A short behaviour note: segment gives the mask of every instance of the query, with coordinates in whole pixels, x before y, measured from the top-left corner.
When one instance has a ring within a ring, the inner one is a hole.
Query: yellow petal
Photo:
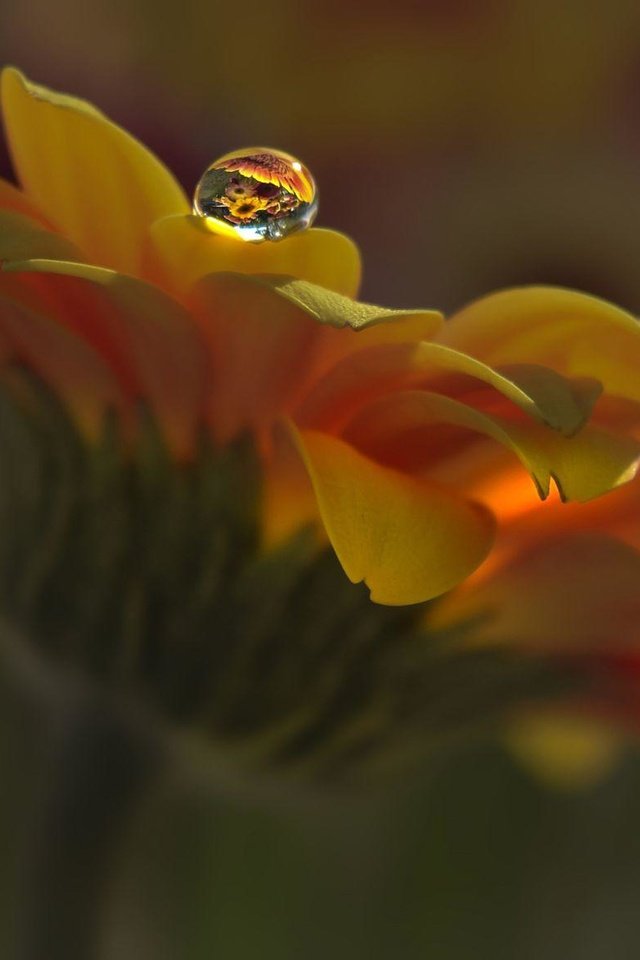
[[[412,344],[433,338],[444,322],[441,313],[433,310],[394,310],[356,301],[306,281],[287,277],[262,275],[252,278],[253,282],[266,286],[276,295],[299,308],[323,326],[316,348],[312,373],[314,381],[350,355],[375,346],[390,344]]]
[[[313,431],[297,433],[299,447],[312,481],[327,534],[348,577],[354,583],[365,581],[375,602],[388,605],[404,605],[425,601],[443,593],[462,580],[484,560],[493,542],[494,522],[488,511],[426,483],[419,482],[403,474],[376,464],[339,439]]]
[[[640,552],[605,535],[583,533],[548,539],[515,556],[511,556],[487,576],[462,586],[439,604],[430,621],[434,629],[446,628],[471,619],[477,624],[473,632],[474,643],[481,645],[506,645],[521,646],[540,652],[559,653],[571,651],[630,649],[640,643]]]
[[[107,411],[116,410],[124,416],[124,402],[116,380],[105,363],[88,344],[52,320],[4,297],[0,297],[0,353],[3,363],[18,361],[39,376],[57,394],[87,440],[97,440]]]
[[[563,499],[584,501],[596,497],[629,480],[634,476],[640,454],[640,442],[589,426],[573,437],[567,437],[533,422],[517,422],[487,414],[450,398],[425,391],[405,391],[383,397],[363,409],[345,430],[346,438],[370,456],[397,463],[399,454],[402,464],[429,467],[440,458],[437,441],[432,442],[433,423],[444,423],[486,435],[507,447],[517,456],[534,480],[542,499],[548,496],[551,478],[555,479]]]
[[[197,330],[186,311],[160,291],[142,282],[106,269],[75,263],[41,260],[4,264],[3,271],[34,282],[44,310],[60,324],[67,327],[93,347],[109,364],[126,396],[147,403],[159,422],[174,455],[181,458],[192,456],[204,400],[204,389],[207,376],[205,349]]]
[[[82,250],[88,260],[118,270],[135,274],[139,272],[143,245],[149,226],[160,217],[188,212],[189,206],[182,189],[167,169],[140,143],[84,101],[60,95],[29,82],[15,68],[6,68],[2,75],[2,107],[9,145],[17,174],[28,197],[34,200],[50,222]]]
[[[566,438],[555,435],[539,433],[536,439],[542,456],[548,464],[550,472],[556,482],[561,498],[566,501],[586,502],[630,481],[636,475],[640,453],[640,443],[631,437],[620,436],[595,426],[586,426],[576,437]]]
[[[546,363],[566,375],[595,377],[602,383],[606,392],[640,400],[640,325],[634,317],[605,301],[583,294],[559,288],[528,287],[503,291],[474,302],[451,318],[443,329],[439,340],[447,345],[466,351],[492,365],[508,363]]]
[[[349,297],[355,296],[359,285],[361,269],[359,252],[353,241],[341,233],[324,229],[309,229],[278,242],[247,243],[235,237],[225,237],[208,230],[205,219],[195,216],[175,216],[160,220],[152,226],[151,237],[150,278],[161,284],[168,283],[171,292],[182,295],[199,279],[213,272],[234,272],[248,274],[274,274],[287,275],[309,281]]]
[[[334,328],[348,328],[357,332],[378,328],[385,332],[398,322],[409,322],[412,335],[419,334],[422,339],[433,336],[442,326],[442,315],[436,311],[394,310],[356,301],[319,285],[295,277],[263,275],[251,278],[252,282],[265,287],[281,298],[291,303],[319,322]],[[381,342],[387,342],[384,336]],[[392,343],[396,338],[392,336]]]

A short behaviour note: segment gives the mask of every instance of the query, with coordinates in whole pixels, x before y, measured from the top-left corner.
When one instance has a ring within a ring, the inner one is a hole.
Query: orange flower
[[[2,75],[3,113],[21,192],[4,182],[0,189],[3,360],[25,362],[59,393],[88,441],[96,438],[108,409],[116,410],[129,444],[135,441],[141,399],[147,404],[178,461],[193,458],[202,424],[220,446],[250,431],[258,441],[265,477],[263,538],[270,547],[309,522],[329,538],[349,579],[368,583],[373,600],[385,604],[412,604],[440,595],[467,578],[490,554],[497,524],[514,510],[520,479],[496,502],[507,458],[545,499],[554,480],[566,500],[584,501],[606,492],[633,476],[639,447],[618,415],[621,399],[637,401],[640,334],[636,320],[611,305],[577,293],[546,288],[510,291],[475,303],[445,325],[434,311],[390,311],[352,301],[360,277],[359,254],[350,240],[332,231],[312,229],[277,244],[248,245],[208,232],[206,222],[189,214],[189,202],[171,174],[146,149],[89,105],[30,84],[13,68]]]
[[[252,149],[245,155],[239,157],[233,154],[223,157],[213,165],[215,169],[222,169],[229,172],[237,172],[246,177],[251,178],[261,183],[282,187],[294,195],[300,202],[309,203],[313,198],[314,190],[309,173],[303,165],[291,156],[289,164],[264,148],[257,147]]]
[[[640,719],[638,706],[640,629],[640,485],[637,480],[589,503],[564,503],[561,494],[572,495],[561,475],[554,475],[558,491],[543,505],[506,457],[490,462],[482,455],[460,458],[456,466],[461,482],[499,518],[499,532],[491,559],[443,600],[431,614],[429,628],[454,636],[463,624],[474,623],[474,629],[465,637],[480,648],[513,648],[528,656],[547,656],[573,675],[573,692],[547,708],[525,703],[514,712],[507,742],[548,781],[561,787],[590,782],[607,771],[619,753],[621,726],[637,735]],[[588,308],[573,314],[569,295],[555,291],[555,325],[542,323],[534,301],[551,308],[550,296],[537,290],[522,312],[518,331],[507,332],[518,305],[513,293],[506,292],[485,300],[486,316],[491,315],[495,335],[488,338],[482,328],[482,305],[463,312],[447,329],[448,343],[464,342],[490,362],[519,363],[526,359],[550,362],[562,373],[594,375],[605,389],[595,406],[589,430],[595,443],[608,442],[607,433],[613,428],[640,439],[640,394],[635,347],[637,321],[623,321],[606,335]],[[571,354],[567,354],[561,341],[574,328],[581,334]],[[582,470],[580,445],[567,448],[575,471]],[[596,481],[598,469],[592,464],[583,479]]]

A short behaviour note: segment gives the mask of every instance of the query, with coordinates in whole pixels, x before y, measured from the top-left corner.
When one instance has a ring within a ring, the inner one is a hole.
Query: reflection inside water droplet
[[[265,148],[249,148],[227,154],[212,164],[203,175],[196,188],[194,198],[194,213],[210,220],[214,229],[218,225],[227,233],[231,233],[247,241],[279,240],[310,225],[316,217],[318,203],[315,183],[309,171],[300,161],[283,152]]]

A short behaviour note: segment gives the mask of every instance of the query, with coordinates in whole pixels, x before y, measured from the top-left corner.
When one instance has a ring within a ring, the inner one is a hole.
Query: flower
[[[220,690],[221,662],[234,678],[234,647],[209,632],[221,622],[248,644],[266,628],[246,619],[253,595],[273,633],[277,610],[288,603],[321,622],[320,612],[281,570],[300,571],[300,531],[313,532],[303,551],[307,568],[331,545],[349,581],[365,582],[375,603],[403,608],[441,596],[469,578],[468,597],[506,559],[514,577],[524,542],[513,533],[523,513],[531,510],[536,533],[547,516],[577,517],[576,508],[541,504],[556,487],[563,501],[588,502],[633,478],[640,448],[633,434],[638,425],[640,330],[635,319],[605,301],[553,287],[516,289],[485,297],[445,323],[437,311],[388,310],[355,301],[361,263],[351,240],[330,230],[310,229],[277,244],[250,245],[209,232],[170,173],[143,146],[86,103],[50,92],[8,68],[2,78],[3,115],[20,188],[0,182],[0,326],[4,385],[18,438],[36,409],[43,438],[51,433],[40,386],[49,389],[81,438],[81,452],[69,456],[78,492],[73,500],[62,481],[50,494],[62,513],[49,519],[51,537],[73,536],[72,557],[51,577],[51,547],[42,566],[23,578],[19,564],[13,597],[32,596],[49,583],[38,630],[51,631],[53,606],[71,569],[85,576],[87,536],[99,536],[91,597],[118,583],[117,558],[131,564],[133,545],[142,545],[155,601],[145,606],[130,575],[118,589],[129,598],[123,617],[133,617],[141,602],[152,624],[136,654],[175,711],[185,710],[185,682],[176,694],[176,657],[189,653],[189,682],[198,683],[214,669],[220,703],[234,687],[229,678]],[[413,636],[424,616],[421,607],[394,615],[367,610],[345,621],[336,595],[330,628],[317,626],[328,647],[356,645],[361,627],[375,638],[391,628]],[[455,591],[430,613],[430,630],[448,628],[447,609],[466,610],[459,633],[466,636],[477,609]],[[257,453],[257,544],[245,480],[255,469],[236,454],[248,435]],[[244,578],[249,556],[267,557],[268,589]],[[105,627],[88,602],[74,611],[86,630]],[[180,594],[170,561],[179,557],[190,601]],[[208,540],[197,509],[219,508]],[[105,646],[98,644],[86,656],[104,671]],[[113,541],[109,513],[123,519],[125,533]],[[183,543],[186,526],[198,543],[197,562]],[[175,637],[189,635],[188,615],[199,643],[176,646]],[[32,536],[33,504],[25,514],[19,534]],[[260,179],[260,172],[237,163],[229,169]],[[56,438],[45,451],[55,461],[62,448]],[[110,632],[126,635],[125,621],[109,622]],[[76,505],[84,519],[64,526]],[[112,558],[108,578],[100,567],[104,555]],[[168,660],[160,669],[161,632]],[[305,665],[305,681],[322,673]],[[68,629],[54,643],[68,646]],[[16,378],[15,366],[36,381]],[[171,547],[154,547],[155,534]],[[335,684],[334,667],[322,681]],[[302,197],[304,185],[286,185]],[[203,614],[202,590],[211,602]]]
[[[235,178],[230,180],[225,192],[228,197],[232,200],[237,200],[242,199],[256,195],[256,185],[251,180],[245,179],[241,181]]]
[[[283,188],[294,195],[300,202],[309,203],[313,199],[314,189],[307,171],[298,161],[294,160],[289,164],[262,148],[256,148],[254,153],[253,149],[244,156],[239,157],[235,155],[224,157],[214,164],[214,168],[232,172],[237,172],[246,177],[251,178],[266,185],[272,185]]]
[[[229,220],[239,223],[252,219],[257,213],[263,210],[267,207],[267,201],[256,196],[254,197],[244,197],[238,200],[229,200],[226,198],[221,198],[221,203],[228,208],[229,212],[226,216]]]
[[[448,595],[431,615],[430,628],[454,634],[461,624],[474,622],[472,642],[487,649],[507,644],[527,655],[544,653],[567,666],[582,679],[560,703],[545,707],[525,703],[515,712],[508,736],[510,745],[550,782],[561,787],[598,778],[619,754],[621,729],[638,732],[636,661],[640,637],[640,485],[637,481],[624,485],[606,497],[579,504],[563,502],[559,491],[543,506],[506,461],[490,477],[484,467],[470,461],[462,466],[466,482],[502,520],[491,561]],[[625,353],[622,342],[605,344],[583,316],[581,354],[570,361],[572,372],[584,371],[586,362],[610,396],[600,397],[593,422],[623,425],[628,435],[640,439],[639,388],[633,385],[635,353],[625,375],[619,367],[614,375],[605,351]],[[531,354],[531,326],[525,322],[513,340],[497,338],[490,350],[511,363]],[[556,333],[535,332],[553,354]],[[498,295],[496,304],[508,305],[509,293]],[[452,326],[448,330],[454,341],[461,334]],[[556,354],[555,368],[567,371]]]

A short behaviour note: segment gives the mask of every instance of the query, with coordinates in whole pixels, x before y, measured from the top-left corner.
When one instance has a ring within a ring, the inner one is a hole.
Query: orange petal
[[[5,270],[32,284],[45,312],[92,346],[109,363],[126,395],[146,402],[161,425],[174,456],[187,458],[192,454],[204,400],[204,387],[207,374],[204,346],[187,312],[160,291],[142,282],[104,269],[81,264],[34,260],[3,265]]]
[[[533,418],[567,435],[572,434],[582,426],[599,391],[599,385],[591,380],[569,381],[552,370],[527,364],[512,364],[502,369],[497,369],[458,351],[434,342],[423,342],[416,344],[390,344],[364,351],[348,357],[334,367],[316,386],[295,418],[304,424],[334,431],[342,428],[359,407],[392,390],[427,384],[431,381],[436,385],[443,372],[458,375],[478,384],[488,385]]]
[[[443,593],[461,581],[484,560],[492,545],[495,523],[488,511],[431,485],[376,464],[339,439],[313,431],[303,431],[296,436],[317,496],[320,513],[330,540],[349,579],[355,583],[365,580],[374,602],[390,605],[404,605],[425,601]]]
[[[305,281],[275,276],[215,273],[201,280],[194,288],[189,304],[210,346],[216,373],[210,402],[211,418],[221,439],[228,439],[245,427],[260,429],[300,400],[321,368],[330,365],[332,356],[357,349],[356,344],[378,343],[392,340],[401,341],[436,330],[442,318],[435,312],[393,311],[357,302]],[[327,333],[335,335],[334,340],[327,339]]]
[[[347,356],[373,346],[388,344],[414,343],[432,338],[442,325],[443,317],[439,312],[431,310],[394,310],[357,301],[307,281],[285,276],[267,274],[247,277],[245,283],[265,287],[276,297],[300,309],[301,317],[307,315],[319,324],[315,354],[308,365],[311,379],[316,379]]]
[[[105,414],[108,410],[116,410],[123,416],[124,402],[116,380],[103,360],[93,351],[89,345],[70,331],[59,326],[56,322],[4,297],[0,297],[0,343],[3,363],[18,360],[49,385],[66,406],[67,410],[87,439],[96,441],[102,428]]]
[[[296,307],[276,296],[264,285],[247,282],[246,278],[235,274],[213,274],[199,281],[191,297],[191,310],[209,350],[213,374],[209,383],[208,400],[209,421],[219,441],[227,442],[247,428],[259,432],[269,429],[277,418],[292,406],[305,382],[319,326]]]
[[[603,300],[569,290],[543,287],[528,287],[502,291],[474,302],[451,318],[445,326],[440,337],[441,342],[469,353],[492,365],[518,362],[546,364],[570,376],[589,376],[598,379],[608,393],[640,400],[640,325],[636,318]]]
[[[135,275],[140,269],[143,243],[150,225],[160,217],[188,212],[189,205],[182,189],[167,169],[140,143],[84,101],[58,94],[31,83],[13,68],[6,68],[2,75],[2,106],[9,145],[18,177],[29,198],[34,201],[49,221],[82,250],[87,260]]]
[[[474,642],[481,644],[504,644],[524,646],[534,650],[560,653],[574,650],[630,648],[640,642],[640,553],[627,545],[599,534],[577,534],[556,540],[548,540],[516,556],[476,583],[469,582],[444,599],[433,612],[430,622],[433,628],[446,628],[468,620],[475,621]]]
[[[523,509],[515,512],[507,533],[512,543],[532,545],[542,539],[586,530],[606,533],[640,550],[640,476],[628,483],[613,490],[606,496],[584,503],[562,503],[557,499],[550,500],[542,512],[534,505],[529,504],[529,510],[523,502]],[[496,501],[507,497],[514,484],[507,484],[504,492],[500,492],[499,483],[493,484],[496,509],[501,509]],[[476,496],[481,502],[487,502],[479,489]],[[491,509],[491,498],[488,504]]]
[[[369,455],[412,470],[420,466],[432,469],[434,464],[458,451],[459,446],[470,443],[466,431],[472,431],[489,436],[512,451],[520,460],[535,482],[541,497],[546,498],[549,492],[551,478],[555,479],[563,499],[583,501],[596,497],[629,480],[634,476],[640,454],[640,442],[588,425],[574,437],[567,437],[531,421],[517,422],[485,413],[445,396],[424,391],[405,391],[383,397],[363,409],[344,431],[346,438]],[[447,424],[460,429],[442,437],[434,432],[434,424]]]
[[[279,242],[247,243],[234,236],[226,237],[213,232],[207,228],[206,220],[197,216],[175,216],[160,220],[153,225],[151,237],[150,277],[160,283],[168,283],[171,292],[182,295],[199,279],[213,272],[234,272],[248,274],[273,274],[286,275],[306,280],[349,297],[355,296],[359,285],[361,269],[359,252],[353,241],[341,233],[324,229],[308,229]]]
[[[315,535],[320,538],[321,523],[314,491],[303,462],[287,431],[277,429],[271,454],[264,463],[264,472],[262,506],[262,534],[263,544],[266,549],[275,548],[306,528],[312,528]]]

